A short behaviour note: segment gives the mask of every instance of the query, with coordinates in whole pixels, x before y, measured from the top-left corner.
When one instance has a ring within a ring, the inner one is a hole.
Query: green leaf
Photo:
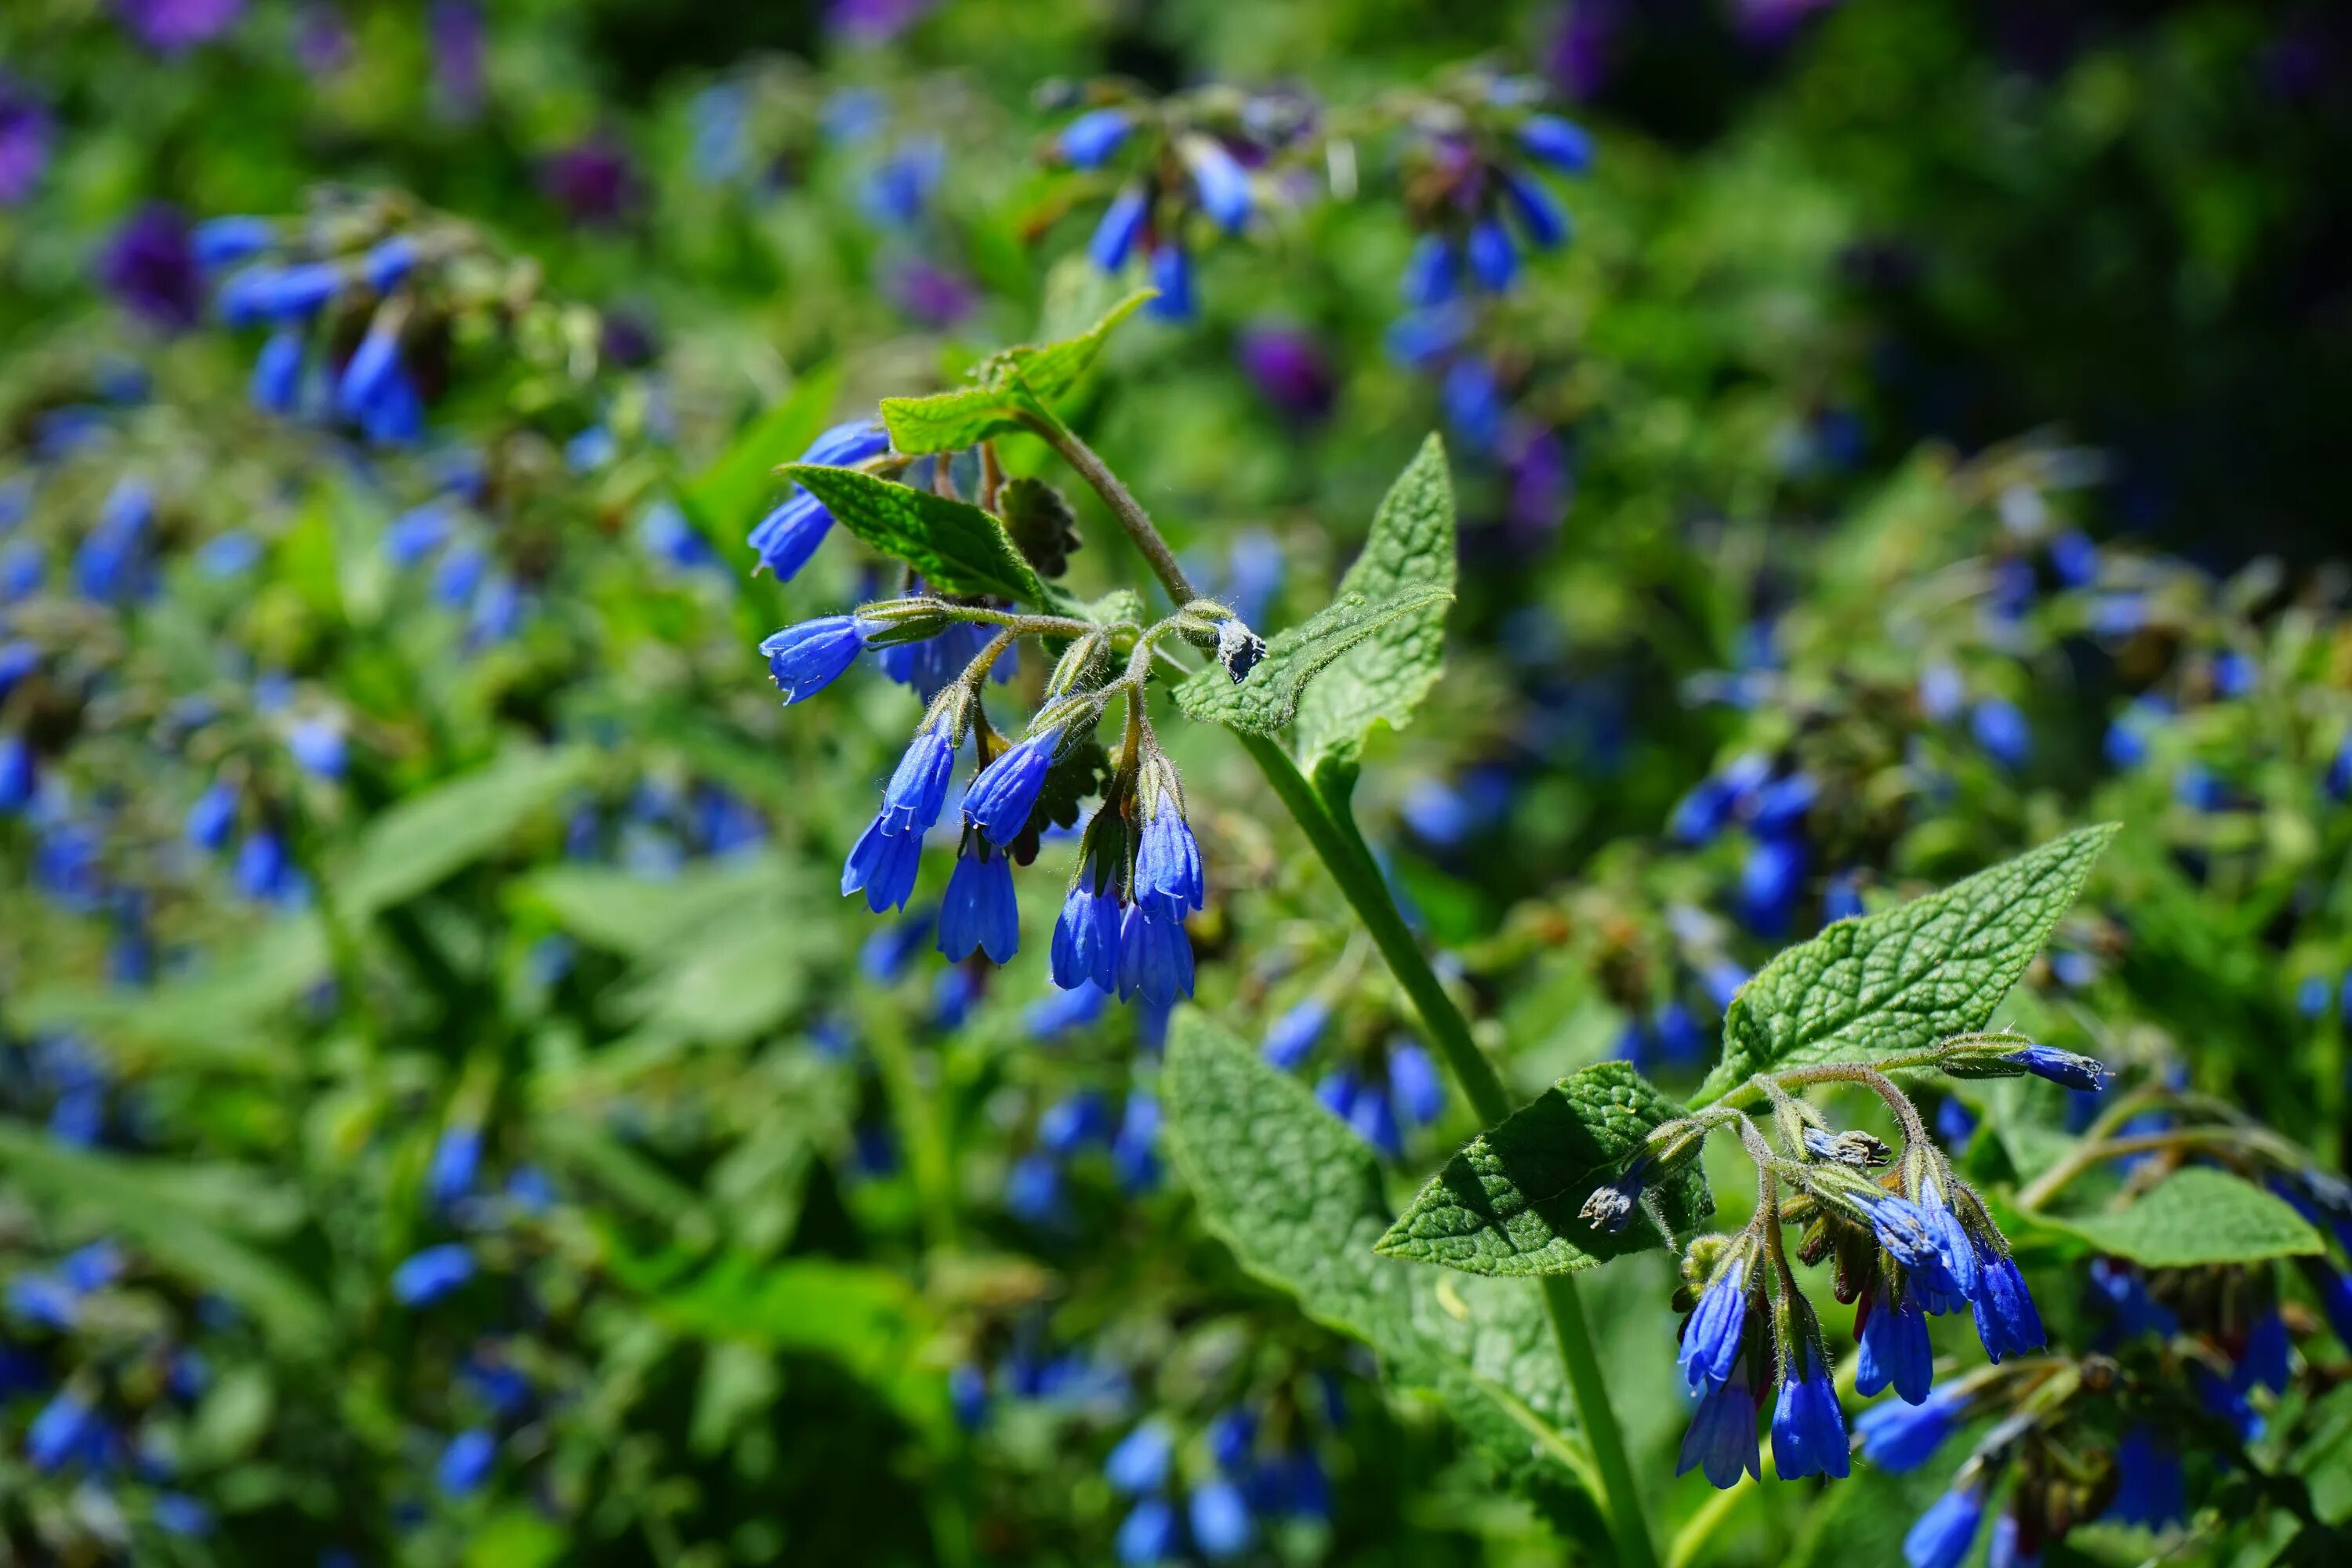
[[[1653,1128],[1685,1114],[1627,1064],[1612,1060],[1581,1069],[1472,1142],[1427,1184],[1377,1246],[1384,1255],[1444,1265],[1475,1274],[1516,1276],[1560,1273],[1596,1267],[1607,1259],[1667,1244],[1646,1209],[1621,1232],[1597,1231],[1577,1213],[1595,1188],[1614,1180]],[[1651,1190],[1675,1236],[1688,1234],[1714,1210],[1703,1174],[1695,1164]]]
[[[680,502],[717,542],[738,549],[775,490],[774,469],[804,451],[825,428],[840,392],[841,372],[837,365],[825,365],[803,375],[784,400],[762,413],[740,434],[721,457],[680,492]]]
[[[1386,626],[1451,599],[1447,590],[1423,586],[1375,604],[1354,595],[1342,596],[1307,621],[1270,638],[1266,653],[1244,681],[1235,684],[1223,667],[1212,662],[1176,688],[1178,705],[1193,720],[1219,723],[1247,733],[1270,736],[1289,724],[1297,713],[1302,693],[1318,673]]]
[[[992,436],[1021,427],[1017,415],[1024,395],[1047,404],[1066,395],[1095,359],[1112,331],[1154,293],[1140,289],[1124,298],[1089,329],[1074,338],[1040,346],[1015,346],[991,356],[972,371],[973,385],[928,396],[884,399],[881,415],[896,450],[909,456],[961,449]]]
[[[26,994],[12,1006],[11,1019],[23,1033],[76,1030],[101,1041],[120,1064],[137,1067],[143,1057],[173,1064],[281,1074],[299,1069],[300,1057],[276,1030],[294,1003],[329,973],[330,958],[323,928],[314,916],[299,915],[276,920],[206,968],[146,990],[50,988]]]
[[[763,853],[688,867],[674,877],[654,879],[614,868],[567,864],[553,866],[533,874],[514,889],[515,902],[541,912],[583,942],[634,959],[651,958],[696,940],[709,929],[751,909],[762,909],[781,892],[806,880],[783,856]]]
[[[1463,1427],[1492,1467],[1574,1539],[1604,1540],[1587,1449],[1574,1431],[1573,1406],[1538,1286],[1527,1280],[1461,1279],[1377,1256],[1373,1246],[1389,1225],[1380,1168],[1369,1146],[1315,1101],[1303,1085],[1275,1069],[1194,1008],[1175,1017],[1164,1079],[1172,1157],[1197,1198],[1203,1221],[1250,1273],[1293,1295],[1310,1318],[1370,1344],[1397,1389],[1434,1398]]]
[[[795,464],[782,470],[822,500],[838,522],[872,547],[916,567],[935,590],[949,594],[993,595],[1036,603],[1045,597],[1042,584],[996,517],[976,506],[849,469]]]
[[[1299,704],[1295,748],[1303,772],[1310,775],[1326,763],[1351,765],[1377,725],[1403,728],[1442,672],[1446,601],[1440,600],[1389,622],[1332,665],[1305,693]],[[1339,594],[1379,603],[1420,589],[1435,589],[1451,597],[1457,578],[1454,506],[1443,441],[1433,433],[1389,491],[1375,515],[1364,549],[1339,584]]]
[[[554,751],[519,746],[486,765],[403,800],[370,822],[335,884],[342,914],[355,923],[425,891],[478,859],[506,845],[528,818],[549,806],[586,775],[594,754],[584,747]]]
[[[2320,1253],[2325,1246],[2319,1235],[2287,1203],[2233,1174],[2208,1167],[2182,1167],[2123,1209],[2072,1217],[2038,1213],[2026,1216],[2034,1226],[2077,1237],[2105,1254],[2159,1269],[2240,1263]]]
[[[2091,868],[2118,829],[2109,824],[2084,828],[1899,908],[1832,924],[1812,941],[1781,952],[1737,994],[1727,1012],[1725,1054],[1695,1101],[1704,1105],[1758,1072],[1826,1062],[1866,1061],[1920,1049],[1951,1036],[1982,1028],[2076,896]]]

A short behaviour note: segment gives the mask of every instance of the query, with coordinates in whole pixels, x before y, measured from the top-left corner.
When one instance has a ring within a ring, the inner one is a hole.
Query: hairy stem
[[[1280,746],[1264,736],[1242,735],[1243,742],[1357,912],[1481,1121],[1491,1126],[1507,1118],[1516,1108],[1499,1075],[1481,1050],[1401,916],[1350,814],[1319,795]],[[1586,1315],[1572,1277],[1556,1274],[1542,1278],[1543,1293],[1580,1419],[1607,1494],[1603,1500],[1621,1568],[1654,1568],[1657,1561],[1621,1430],[1612,1407]]]
[[[1049,445],[1097,492],[1179,609],[1197,597],[1175,555],[1158,532],[1146,511],[1118,479],[1084,442],[1040,405],[1024,413],[1023,424]]]

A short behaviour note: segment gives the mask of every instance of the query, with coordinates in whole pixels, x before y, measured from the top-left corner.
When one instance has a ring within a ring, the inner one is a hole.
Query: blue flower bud
[[[1173,1559],[1177,1554],[1180,1524],[1174,1510],[1165,1499],[1154,1496],[1142,1499],[1123,1521],[1116,1535],[1115,1548],[1121,1563],[1128,1568],[1147,1568]]]
[[[2326,790],[2332,798],[2341,801],[2352,797],[2352,735],[2348,735],[2338,746],[2332,758],[2324,781]]]
[[[1284,1071],[1295,1070],[1312,1051],[1329,1018],[1329,1007],[1318,995],[1310,994],[1292,1005],[1269,1026],[1261,1052],[1270,1064]]]
[[[992,844],[1000,847],[1010,846],[1025,826],[1061,740],[1063,731],[1057,726],[1024,738],[983,768],[972,783],[964,799],[963,813]]]
[[[1532,156],[1558,170],[1573,174],[1588,172],[1593,161],[1593,146],[1590,134],[1581,127],[1558,116],[1539,115],[1530,117],[1519,129],[1520,142]]]
[[[1181,921],[1187,910],[1200,910],[1204,904],[1204,880],[1197,842],[1171,790],[1161,790],[1154,799],[1139,837],[1132,890],[1133,900],[1170,919]]]
[[[406,279],[415,264],[416,253],[414,241],[404,236],[394,236],[377,243],[367,254],[362,264],[362,275],[371,289],[380,294],[388,292]]]
[[[1128,111],[1115,108],[1102,108],[1083,112],[1064,127],[1057,140],[1063,157],[1075,168],[1086,171],[1098,168],[1122,145],[1132,126]]]
[[[1356,1102],[1364,1087],[1352,1069],[1342,1068],[1327,1073],[1317,1084],[1314,1092],[1318,1102],[1333,1116],[1343,1121],[1349,1121]]]
[[[1165,1425],[1156,1419],[1138,1425],[1115,1447],[1105,1461],[1104,1476],[1115,1490],[1130,1495],[1157,1490],[1166,1480],[1173,1456],[1173,1438]]]
[[[1539,183],[1514,170],[1497,171],[1498,182],[1510,207],[1530,243],[1539,249],[1556,248],[1570,237],[1570,225],[1565,215]]]
[[[33,540],[14,540],[0,554],[0,604],[13,603],[29,596],[39,588],[45,574],[46,565],[40,546]]]
[[[34,1418],[25,1432],[25,1455],[37,1471],[52,1472],[89,1452],[100,1431],[92,1409],[79,1394],[68,1389],[57,1394]]]
[[[2100,556],[2096,544],[2080,531],[2068,531],[2053,541],[2049,552],[2052,566],[2061,583],[2067,588],[2080,590],[2095,585],[2099,576]]]
[[[1180,149],[1192,174],[1202,210],[1226,234],[1237,233],[1247,225],[1254,205],[1247,174],[1221,143],[1206,137],[1187,137]]]
[[[1507,412],[1502,389],[1490,366],[1475,356],[1465,356],[1449,364],[1440,384],[1440,399],[1449,423],[1466,447],[1482,454],[1492,454],[1500,443]]]
[[[1403,1151],[1402,1131],[1391,1096],[1372,1085],[1365,1085],[1358,1093],[1349,1110],[1348,1120],[1352,1130],[1376,1151],[1391,1159],[1402,1158]]]
[[[978,950],[999,965],[1009,961],[1018,948],[1017,908],[1009,859],[982,843],[968,838],[952,871],[940,912],[938,950],[951,961],[960,961]]]
[[[1150,258],[1150,274],[1152,286],[1158,292],[1146,308],[1154,318],[1172,321],[1192,321],[1198,310],[1193,287],[1193,269],[1190,254],[1181,242],[1171,241],[1154,247]]]
[[[406,1306],[420,1307],[430,1305],[449,1296],[472,1279],[475,1272],[474,1258],[463,1244],[448,1243],[424,1248],[404,1260],[394,1271],[391,1282],[394,1297]]]
[[[2039,1044],[2027,1046],[2008,1055],[2006,1059],[2027,1072],[2079,1091],[2095,1092],[2104,1089],[2107,1077],[2103,1064],[2091,1058]]]
[[[1931,1389],[1924,1400],[1915,1405],[1882,1404],[1866,1408],[1856,1417],[1855,1429],[1864,1457],[1871,1463],[1892,1473],[1906,1473],[1924,1466],[1958,1428],[1964,1398],[1948,1386]]]
[[[1239,1489],[1220,1477],[1195,1488],[1190,1495],[1188,1512],[1194,1544],[1209,1558],[1219,1560],[1234,1557],[1247,1549],[1255,1536],[1248,1507]]]
[[[1808,854],[1803,842],[1791,838],[1766,838],[1752,845],[1742,865],[1739,890],[1739,908],[1742,921],[1759,936],[1775,939],[1786,934],[1806,871]]]
[[[1984,1259],[1973,1301],[1974,1315],[1979,1333],[1990,1360],[1997,1363],[2005,1356],[2038,1350],[2047,1342],[2044,1329],[2021,1272],[2009,1257]]]
[[[1008,1212],[1027,1225],[1042,1227],[1058,1226],[1066,1217],[1062,1167],[1051,1156],[1034,1151],[1015,1161],[1007,1172],[1003,1200]]]
[[[212,270],[244,260],[269,247],[275,235],[269,219],[253,216],[230,216],[206,221],[195,226],[191,240],[192,252],[199,266]]]
[[[1475,223],[1468,236],[1465,250],[1472,275],[1486,288],[1497,293],[1507,290],[1514,280],[1517,263],[1517,250],[1507,230],[1498,220],[1489,217]]]
[[[1464,340],[1470,325],[1467,317],[1458,307],[1444,305],[1413,311],[1391,323],[1384,335],[1384,346],[1391,361],[1414,370],[1426,368],[1454,350]]]
[[[1823,917],[1827,922],[1861,917],[1865,911],[1855,875],[1853,871],[1841,871],[1832,875],[1823,888]]]
[[[1428,1054],[1420,1045],[1408,1041],[1399,1043],[1391,1049],[1388,1064],[1391,1090],[1397,1109],[1405,1121],[1415,1126],[1426,1126],[1436,1121],[1445,1105],[1445,1089]]]
[[[436,1482],[442,1493],[455,1499],[471,1495],[486,1481],[496,1461],[497,1445],[493,1433],[478,1427],[457,1435],[446,1447],[436,1468]]]
[[[1743,1376],[1723,1382],[1706,1394],[1695,1413],[1680,1447],[1676,1475],[1699,1468],[1712,1485],[1720,1489],[1735,1486],[1743,1473],[1760,1479],[1760,1458],[1757,1425],[1758,1408],[1754,1394]]]
[[[768,658],[772,679],[782,695],[786,707],[815,695],[849,668],[880,628],[877,624],[850,614],[798,623],[771,635],[759,645],[759,651]]]
[[[289,416],[296,412],[299,402],[300,381],[304,362],[304,337],[299,329],[288,327],[272,333],[257,357],[249,384],[249,399],[258,411]]]
[[[1420,310],[1441,306],[1454,300],[1458,292],[1458,269],[1455,252],[1450,242],[1441,235],[1428,234],[1416,241],[1400,284],[1404,303]]]
[[[841,889],[844,897],[864,889],[869,910],[875,913],[903,907],[912,894],[918,872],[922,841],[920,832],[896,832],[886,817],[877,817],[858,839],[845,861]]]
[[[310,717],[296,721],[288,731],[288,750],[299,766],[313,776],[331,781],[341,779],[347,765],[347,743],[341,726],[328,718]]]
[[[1678,1359],[1685,1386],[1693,1395],[1704,1397],[1727,1383],[1737,1368],[1749,1314],[1748,1293],[1752,1257],[1744,1251],[1721,1268],[1706,1286],[1684,1327]],[[1753,1438],[1753,1404],[1750,1400],[1750,1435]]]
[[[1980,1488],[1968,1487],[1949,1490],[1920,1516],[1906,1534],[1904,1542],[1905,1560],[1910,1568],[1958,1568],[1972,1545],[1984,1511],[1984,1498]]]
[[[1130,904],[1121,920],[1117,990],[1121,1001],[1139,995],[1152,1006],[1166,1007],[1180,995],[1192,995],[1194,983],[1194,962],[1189,936],[1181,921]]]
[[[1223,1412],[1211,1421],[1206,1434],[1211,1457],[1219,1468],[1229,1474],[1241,1474],[1245,1469],[1255,1449],[1258,1426],[1255,1416],[1246,1408],[1237,1406]]]
[[[2005,700],[1995,698],[1983,700],[1976,706],[1971,717],[1971,732],[1988,754],[2002,765],[2012,770],[2022,768],[2031,757],[2032,742],[2030,726],[2021,710]]]
[[[1097,269],[1113,276],[1123,270],[1149,215],[1149,199],[1144,188],[1132,184],[1121,190],[1104,211],[1090,239],[1087,252]]]
[[[276,901],[287,896],[292,885],[292,868],[280,838],[275,831],[264,826],[248,834],[240,846],[232,868],[232,883],[247,898],[264,902]]]
[[[1067,991],[1089,985],[1105,993],[1117,989],[1118,970],[1119,902],[1113,893],[1092,890],[1084,878],[1069,890],[1055,925],[1050,951],[1050,965],[1053,983]]]
[[[463,1123],[447,1127],[437,1141],[427,1171],[425,1185],[428,1197],[436,1207],[447,1209],[471,1192],[478,1175],[481,1152],[481,1134],[478,1127]]]
[[[1932,1377],[1933,1353],[1924,1310],[1909,1291],[1893,1297],[1884,1281],[1864,1299],[1864,1318],[1858,1333],[1860,1354],[1857,1391],[1867,1397],[1892,1386],[1902,1400],[1916,1405],[1927,1399]]]
[[[77,590],[84,598],[103,603],[121,599],[138,590],[144,541],[152,520],[155,502],[152,489],[142,479],[132,477],[119,480],[105,498],[98,518],[75,553],[74,573]]]

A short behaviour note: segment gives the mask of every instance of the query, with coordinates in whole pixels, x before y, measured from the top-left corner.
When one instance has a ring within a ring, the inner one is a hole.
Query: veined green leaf
[[[1577,1072],[1471,1142],[1430,1181],[1377,1246],[1381,1253],[1486,1275],[1542,1275],[1593,1268],[1610,1258],[1661,1246],[1695,1229],[1714,1209],[1703,1175],[1695,1164],[1651,1189],[1672,1236],[1662,1236],[1645,1208],[1618,1233],[1597,1230],[1578,1215],[1593,1189],[1615,1180],[1652,1129],[1685,1114],[1625,1062],[1602,1062]]]
[[[2325,1244],[2316,1231],[2285,1202],[2233,1174],[2209,1167],[2190,1166],[2177,1171],[2124,1208],[2082,1215],[2031,1215],[2025,1217],[2032,1226],[2077,1237],[2103,1253],[2157,1268],[2204,1267],[2320,1253]]]
[[[1813,940],[1781,952],[1737,994],[1727,1012],[1724,1057],[1699,1092],[1697,1104],[1712,1100],[1759,1071],[1838,1061],[1867,1061],[1926,1047],[1945,1037],[1982,1028],[2074,899],[2097,858],[2118,829],[2112,824],[2084,828],[1899,908],[1832,924]]]
[[[914,566],[935,589],[948,594],[996,595],[1036,604],[1045,597],[1042,584],[996,518],[976,506],[849,469],[794,464],[783,471],[816,496],[842,525],[874,548]]]
[[[527,818],[546,808],[586,774],[593,755],[584,748],[552,750],[519,746],[486,765],[408,797],[373,820],[335,882],[343,915],[356,923],[423,892],[508,842]]]
[[[1096,358],[1112,331],[1154,293],[1142,289],[1128,295],[1083,334],[1045,345],[1012,347],[984,360],[972,373],[974,385],[927,396],[884,399],[880,411],[895,448],[908,456],[961,449],[990,437],[1021,427],[1017,416],[1023,394],[1047,405],[1067,394]]]
[[[1378,724],[1402,729],[1439,677],[1443,663],[1445,610],[1457,581],[1454,505],[1443,441],[1433,433],[1389,491],[1375,515],[1364,549],[1339,584],[1339,594],[1379,603],[1422,589],[1435,589],[1446,596],[1385,624],[1335,662],[1302,694],[1294,742],[1302,771],[1312,776],[1320,764],[1351,765]]]
[[[1309,1317],[1365,1342],[1378,1352],[1394,1386],[1435,1399],[1469,1434],[1480,1453],[1508,1483],[1538,1503],[1564,1531],[1580,1539],[1604,1539],[1587,1450],[1574,1429],[1573,1406],[1537,1285],[1525,1279],[1458,1279],[1376,1255],[1373,1246],[1388,1225],[1378,1162],[1362,1141],[1318,1104],[1308,1090],[1189,1007],[1175,1018],[1164,1080],[1173,1157],[1199,1202],[1202,1217],[1250,1272],[1296,1297]]]
[[[1443,604],[1453,595],[1445,589],[1423,586],[1376,603],[1351,595],[1337,600],[1310,619],[1271,638],[1265,654],[1243,682],[1234,683],[1223,667],[1213,662],[1176,687],[1176,700],[1188,716],[1257,735],[1274,735],[1294,720],[1307,685],[1339,658],[1389,624]]]

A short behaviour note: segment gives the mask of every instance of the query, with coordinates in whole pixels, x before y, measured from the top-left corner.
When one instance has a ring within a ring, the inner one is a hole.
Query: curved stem
[[[1320,796],[1281,747],[1266,737],[1244,734],[1240,738],[1360,917],[1479,1118],[1488,1127],[1506,1120],[1516,1109],[1500,1076],[1478,1046],[1401,916],[1350,814]],[[1625,1446],[1612,1406],[1584,1310],[1572,1276],[1558,1274],[1542,1277],[1543,1293],[1580,1423],[1607,1494],[1602,1500],[1622,1568],[1654,1568],[1657,1561]]]
[[[1197,597],[1183,570],[1141,506],[1096,453],[1047,410],[1037,405],[1024,412],[1023,424],[1047,443],[1097,492],[1179,609]]]

